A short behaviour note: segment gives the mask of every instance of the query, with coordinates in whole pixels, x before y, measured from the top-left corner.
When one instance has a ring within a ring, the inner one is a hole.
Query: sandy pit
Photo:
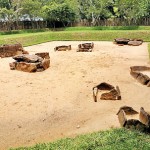
[[[121,106],[127,105],[132,107],[139,112],[141,106],[145,108],[148,112],[150,109],[150,88],[146,87],[139,83],[133,78],[130,75],[130,66],[139,65],[148,65],[148,56],[147,43],[144,43],[140,46],[118,46],[110,42],[94,42],[95,46],[93,52],[76,52],[78,43],[79,45],[83,41],[75,42],[63,41],[65,42],[56,41],[54,42],[50,42],[24,48],[32,54],[36,52],[49,52],[51,59],[51,67],[44,72],[28,73],[9,69],[9,63],[14,60],[11,58],[6,58],[0,59],[0,138],[0,149],[7,149],[11,147],[30,146],[37,143],[52,141],[65,137],[73,137],[79,134],[85,133],[117,127],[120,127],[117,116],[116,114]],[[121,92],[122,100],[114,101],[107,100],[107,101],[98,99],[97,103],[93,102],[92,92],[92,88],[103,81],[111,84],[114,86],[119,86]],[[71,45],[73,50],[64,52],[55,52],[53,47],[61,45]]]

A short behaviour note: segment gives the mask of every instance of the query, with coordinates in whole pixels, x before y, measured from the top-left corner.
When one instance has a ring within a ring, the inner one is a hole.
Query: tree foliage
[[[149,17],[150,15],[150,0],[83,0],[30,0],[0,0],[0,19],[3,20],[11,22],[13,21],[17,21],[24,16],[28,16],[31,20],[35,20],[35,18],[41,18],[41,17],[45,20],[54,22],[56,21],[61,22],[65,25],[66,23],[70,23],[76,21],[84,20],[88,20],[92,25],[96,25],[97,22],[104,19],[120,18],[124,18],[130,22],[132,19],[137,20],[144,17]]]

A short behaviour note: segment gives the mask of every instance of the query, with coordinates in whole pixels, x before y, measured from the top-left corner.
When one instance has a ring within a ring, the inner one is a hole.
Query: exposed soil
[[[95,46],[93,52],[76,52],[78,44],[83,42],[71,42],[67,41],[61,42],[50,42],[24,48],[31,53],[40,52],[49,52],[51,59],[51,67],[44,72],[28,73],[9,69],[9,62],[13,62],[13,58],[6,58],[0,59],[0,138],[0,149],[7,149],[11,147],[29,146],[41,142],[46,142],[55,140],[64,137],[72,137],[79,134],[93,132],[93,131],[104,130],[114,127],[120,127],[116,113],[117,113],[120,107],[125,105],[133,107],[136,111],[140,111],[140,107],[144,107],[148,112],[150,109],[150,88],[142,85],[135,80],[130,74],[130,66],[144,65],[148,65],[148,56],[147,43],[144,43],[140,46],[134,47],[126,45],[127,46],[120,46],[116,45],[111,42],[94,42]],[[122,100],[110,101],[100,100],[100,96],[97,103],[94,102],[92,95],[92,88],[102,82],[107,82],[114,86],[119,86],[121,93]],[[55,52],[53,47],[61,45],[71,45],[73,50],[69,51]]]

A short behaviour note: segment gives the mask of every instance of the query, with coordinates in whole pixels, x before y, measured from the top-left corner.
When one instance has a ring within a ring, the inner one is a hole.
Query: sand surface
[[[110,42],[94,42],[95,46],[92,53],[81,52],[76,53],[77,45],[83,42],[71,42],[67,41],[63,42],[50,42],[24,48],[33,54],[36,52],[49,52],[51,59],[51,66],[47,71],[36,73],[28,73],[9,69],[9,63],[13,61],[12,58],[6,58],[0,59],[0,149],[7,149],[11,147],[29,146],[41,142],[53,141],[63,137],[72,137],[79,134],[85,133],[117,127],[120,127],[117,116],[116,114],[120,107],[126,105],[133,107],[138,112],[141,106],[145,108],[145,110],[150,111],[150,88],[142,85],[130,76],[130,66],[137,65],[148,65],[148,56],[147,43],[137,47],[127,46],[118,46]],[[121,92],[122,100],[118,101],[103,101],[99,99],[97,103],[93,102],[92,91],[92,87],[102,82],[107,82],[115,86],[119,85]],[[68,45],[72,44],[72,50],[64,52],[54,52],[54,47],[61,45]]]

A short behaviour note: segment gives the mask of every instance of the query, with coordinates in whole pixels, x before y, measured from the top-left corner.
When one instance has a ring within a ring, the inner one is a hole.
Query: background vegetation
[[[145,22],[145,24],[150,23],[150,19],[148,19],[150,16],[150,0],[83,0],[27,0],[0,0],[0,20],[3,25],[1,28],[6,30],[19,29],[20,27],[19,25],[20,21],[30,21],[31,25],[29,26],[32,28],[40,28],[50,26],[54,28],[60,26],[64,27],[76,23],[80,23],[86,25],[93,26],[102,25],[102,23],[106,26],[106,20],[108,25],[114,25],[114,24],[118,25],[121,24],[122,26],[124,21],[126,25],[133,25],[131,24],[138,25],[143,23],[141,22]],[[40,19],[44,21],[44,27],[43,24],[39,24]]]

